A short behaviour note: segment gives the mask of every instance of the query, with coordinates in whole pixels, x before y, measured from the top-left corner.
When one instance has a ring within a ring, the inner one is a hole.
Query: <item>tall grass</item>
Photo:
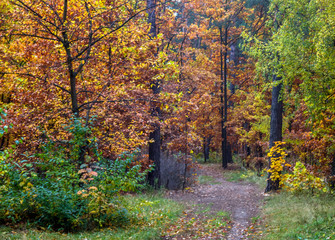
[[[279,239],[335,239],[335,196],[331,195],[317,195],[303,194],[295,195],[291,193],[282,192],[267,198],[263,213],[265,218],[265,223],[267,227],[266,233],[264,239],[270,239],[268,240]]]

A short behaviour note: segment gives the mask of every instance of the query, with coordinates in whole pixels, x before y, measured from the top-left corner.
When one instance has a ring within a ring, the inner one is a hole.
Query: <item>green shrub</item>
[[[288,191],[295,192],[310,191],[312,192],[316,190],[319,191],[323,190],[321,191],[327,192],[328,190],[323,180],[320,178],[314,175],[309,171],[308,171],[303,163],[299,161],[297,161],[293,171],[291,174],[286,174],[286,176],[284,188],[288,190]]]
[[[119,159],[113,161],[102,159],[95,145],[95,139],[86,137],[90,135],[90,128],[82,126],[80,120],[76,120],[67,128],[71,139],[60,144],[49,139],[41,146],[41,152],[21,161],[13,160],[9,151],[0,153],[0,224],[15,224],[25,221],[39,227],[63,231],[89,230],[97,227],[114,226],[124,226],[129,220],[128,213],[119,201],[117,196],[119,192],[136,191],[141,187],[148,170],[141,172],[141,166],[134,163],[136,153],[126,154]],[[90,148],[93,155],[85,155],[85,162],[79,165],[78,161],[81,153],[81,149],[84,144],[86,149]]]

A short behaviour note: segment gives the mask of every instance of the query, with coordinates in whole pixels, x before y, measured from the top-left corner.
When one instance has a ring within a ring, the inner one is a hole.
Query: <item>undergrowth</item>
[[[0,227],[0,239],[8,240],[17,239],[41,239],[45,240],[54,239],[66,240],[99,239],[121,240],[126,239],[145,240],[160,239],[161,235],[172,223],[176,221],[181,214],[184,206],[179,203],[166,199],[160,194],[153,194],[148,194],[126,195],[120,197],[119,200],[127,211],[130,221],[127,225],[120,227],[111,227],[93,231],[88,231],[73,233],[62,233],[28,227],[30,225],[23,225],[19,228],[14,230],[8,227]]]
[[[205,162],[203,153],[200,153],[193,156],[193,158],[197,163],[204,164],[216,163],[220,163],[222,162],[221,153],[219,153],[215,151],[210,151],[209,155],[209,159]]]
[[[136,163],[136,153],[127,153],[114,160],[103,159],[97,148],[95,139],[92,135],[90,127],[84,125],[79,118],[72,120],[69,125],[63,127],[70,137],[61,141],[47,137],[46,141],[42,143],[39,150],[33,156],[23,156],[25,159],[18,159],[15,154],[15,146],[0,152],[0,224],[16,227],[20,224],[25,223],[40,229],[67,232],[84,231],[107,227],[124,226],[130,223],[130,216],[122,201],[117,197],[120,193],[140,190],[147,174],[150,169],[142,171],[142,166]]]
[[[335,239],[335,196],[329,194],[313,195],[309,193],[304,193],[294,194],[282,191],[281,193],[272,195],[266,199],[266,203],[263,210],[263,214],[265,219],[266,230],[264,239],[272,240],[273,239],[321,239]]]

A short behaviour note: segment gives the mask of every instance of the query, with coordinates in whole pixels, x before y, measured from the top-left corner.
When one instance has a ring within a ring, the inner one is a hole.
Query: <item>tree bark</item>
[[[232,152],[232,147],[230,143],[228,141],[227,146],[227,162],[229,163],[233,163],[233,160],[232,155],[233,157]]]
[[[331,166],[331,176],[329,184],[332,189],[335,189],[335,157],[333,157],[333,160]]]
[[[211,137],[204,137],[203,149],[204,153],[204,162],[206,163],[209,159],[210,147]]]
[[[154,131],[150,133],[149,154],[149,158],[154,164],[154,168],[148,175],[148,180],[149,184],[155,188],[159,188],[161,186],[160,167],[160,150],[161,152],[160,126],[158,122],[154,127]],[[151,38],[157,38],[156,15],[156,0],[147,0],[148,16],[148,22],[150,26],[149,34]],[[154,95],[158,95],[160,92],[159,81],[152,81],[152,90]],[[160,108],[156,103],[151,110],[151,115],[158,118],[160,117]]]
[[[230,52],[229,59],[232,64],[233,62],[233,64],[235,68],[238,64],[238,51],[237,42],[233,42],[230,46]],[[230,96],[231,96],[235,94],[235,86],[230,80],[229,85],[229,86]],[[230,108],[234,108],[234,103],[231,99],[228,104],[228,105]],[[236,78],[235,74],[233,74],[232,77],[232,79]]]
[[[220,73],[221,79],[221,84],[220,88],[221,94],[220,98],[221,104],[220,113],[221,111],[221,133],[222,143],[221,147],[222,153],[222,166],[223,168],[227,168],[228,163],[227,144],[227,133],[225,124],[227,121],[227,70],[228,72],[227,65],[227,54],[228,50],[227,46],[228,42],[228,30],[229,29],[225,28],[225,32],[223,37],[223,30],[221,26],[220,28],[220,38],[221,46],[220,55],[221,75]],[[225,47],[224,54],[223,51],[222,46],[224,43]]]
[[[273,86],[272,93],[271,114],[270,131],[270,135],[269,148],[270,148],[274,146],[274,142],[278,141],[282,141],[282,126],[283,106],[283,102],[281,98],[280,99],[280,94],[282,87],[282,83],[280,82],[280,83]],[[268,173],[267,185],[265,191],[266,192],[279,189],[279,181],[272,181],[271,178],[271,173]],[[273,81],[274,83],[281,81],[281,77],[274,75],[273,77]],[[271,165],[271,158],[269,158],[269,168]]]

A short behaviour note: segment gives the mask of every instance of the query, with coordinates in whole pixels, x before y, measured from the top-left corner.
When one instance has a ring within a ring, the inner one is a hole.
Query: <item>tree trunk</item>
[[[228,72],[227,65],[227,54],[228,50],[227,46],[228,42],[228,30],[229,29],[225,28],[225,32],[223,37],[222,27],[220,27],[220,38],[221,46],[220,55],[221,75],[220,73],[221,79],[221,87],[220,85],[221,94],[220,98],[221,104],[220,112],[221,112],[221,131],[222,144],[221,148],[222,152],[222,166],[223,168],[227,168],[228,163],[227,144],[227,135],[225,123],[227,122],[227,70]],[[222,46],[224,43],[225,47],[224,54],[223,51]]]
[[[230,143],[228,141],[227,146],[227,162],[229,163],[233,163],[232,152],[232,147]]]
[[[10,134],[7,132],[6,132],[1,135],[0,136],[0,151],[1,151],[7,148],[10,144]],[[11,93],[6,93],[2,92],[0,95],[1,96],[0,101],[1,104],[0,105],[5,104],[9,104],[11,101]]]
[[[211,137],[204,137],[203,149],[204,153],[204,162],[206,163],[209,159],[210,147]]]
[[[154,169],[148,174],[148,181],[150,185],[156,188],[159,188],[161,184],[160,169],[160,150],[161,146],[160,133],[160,126],[158,122],[154,127],[154,131],[150,133],[149,154],[149,159],[153,161],[154,165]],[[149,35],[153,38],[157,37],[156,20],[156,4],[155,0],[147,0],[148,16],[148,22],[151,26],[150,28]],[[160,92],[159,81],[152,81],[152,88],[153,94],[158,95]],[[160,108],[158,104],[154,105],[151,111],[151,115],[158,118],[160,117]]]
[[[331,173],[330,180],[329,184],[332,189],[335,189],[335,157],[333,157],[333,160],[331,166]]]
[[[184,191],[186,186],[187,180],[188,161],[188,119],[186,118],[185,124],[186,136],[185,134],[186,138],[185,148],[184,161],[184,168],[183,179],[182,190]]]
[[[283,103],[281,98],[280,100],[280,94],[282,87],[282,83],[280,83],[273,86],[272,94],[271,113],[270,132],[270,136],[269,147],[270,149],[274,146],[274,142],[278,141],[282,141],[282,123],[283,107]],[[271,173],[268,173],[267,185],[265,191],[266,192],[268,192],[274,190],[278,190],[279,186],[279,181],[272,181],[271,178]],[[273,77],[273,82],[275,83],[279,81],[281,81],[281,77],[277,77],[275,74]],[[271,165],[271,158],[269,158],[269,168]]]
[[[238,64],[238,51],[237,42],[234,42],[230,47],[230,52],[229,59],[232,64],[233,62],[233,64],[235,68]],[[235,93],[235,86],[230,80],[229,84],[230,96],[234,95]],[[231,99],[228,104],[228,105],[230,108],[234,108],[234,103]],[[232,79],[234,79],[236,78],[235,74],[233,74],[232,77]]]
[[[157,124],[154,131],[150,133],[150,140],[154,141],[150,143],[149,144],[149,159],[153,161],[154,165],[154,169],[148,174],[148,180],[150,185],[156,188],[159,188],[161,184],[160,169],[160,128],[159,124]]]

